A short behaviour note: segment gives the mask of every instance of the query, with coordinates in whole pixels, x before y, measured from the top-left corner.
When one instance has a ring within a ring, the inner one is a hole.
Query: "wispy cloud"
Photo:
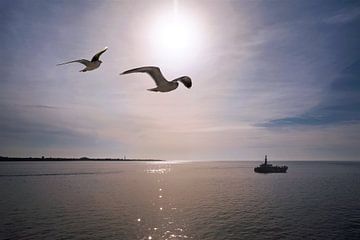
[[[331,24],[343,24],[348,23],[354,21],[360,17],[360,7],[357,7],[353,8],[345,8],[338,11],[333,15],[324,19],[324,22]]]
[[[264,126],[271,127],[279,127],[293,125],[320,125],[329,124],[350,123],[348,124],[357,123],[360,121],[360,86],[359,82],[360,70],[360,61],[358,60],[343,70],[330,86],[326,95],[319,104],[300,115],[277,119],[272,120],[262,125]]]
[[[60,108],[60,107],[48,105],[34,105],[28,104],[30,105],[24,104],[26,105],[21,105],[22,107],[29,108],[44,109],[51,109],[55,110]]]

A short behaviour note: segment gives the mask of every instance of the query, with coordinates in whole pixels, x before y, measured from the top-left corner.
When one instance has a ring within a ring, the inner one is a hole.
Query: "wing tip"
[[[183,78],[179,80],[183,83],[184,86],[190,89],[192,86],[192,81],[190,77],[186,76],[185,77],[181,77]]]
[[[131,70],[127,70],[123,72],[118,75],[124,75],[130,73]]]

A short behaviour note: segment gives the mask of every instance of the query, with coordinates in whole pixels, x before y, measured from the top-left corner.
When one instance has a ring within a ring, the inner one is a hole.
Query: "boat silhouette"
[[[254,168],[254,172],[259,173],[286,173],[288,167],[284,165],[285,166],[273,166],[272,164],[268,164],[267,161],[267,155],[265,155],[265,162],[259,166]]]

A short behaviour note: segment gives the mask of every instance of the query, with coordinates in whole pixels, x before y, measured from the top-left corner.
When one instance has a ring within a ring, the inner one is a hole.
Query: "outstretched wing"
[[[191,88],[192,86],[192,82],[190,77],[183,77],[178,80],[178,81],[182,82],[187,88]]]
[[[102,51],[98,52],[96,55],[95,54],[91,60],[91,62],[95,62],[95,61],[99,60],[100,56],[109,48],[105,47]]]
[[[71,63],[75,63],[75,62],[83,64],[86,66],[88,66],[90,63],[91,62],[85,59],[79,59],[81,60],[76,60],[63,63],[59,64],[57,64],[57,66],[62,65],[63,65]]]
[[[160,70],[158,67],[150,66],[146,66],[144,67],[143,67],[132,69],[125,71],[122,73],[120,74],[127,74],[139,72],[142,73],[146,73],[150,75],[153,79],[155,82],[157,86],[162,85],[167,83],[169,82],[165,79]]]

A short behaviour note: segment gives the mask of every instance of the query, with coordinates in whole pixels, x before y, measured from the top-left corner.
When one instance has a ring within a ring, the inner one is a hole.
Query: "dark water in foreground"
[[[155,163],[73,162],[1,162],[0,167],[0,239],[188,239],[330,239],[360,239],[360,162],[287,162],[289,169],[288,174],[257,174],[252,171],[257,162]]]

